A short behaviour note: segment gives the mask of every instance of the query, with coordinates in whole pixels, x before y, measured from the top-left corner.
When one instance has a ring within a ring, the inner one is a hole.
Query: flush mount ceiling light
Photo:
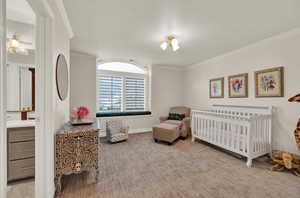
[[[159,46],[163,49],[161,50],[165,50],[169,47],[173,49],[173,51],[177,51],[180,47],[179,48],[179,43],[177,39],[173,36],[168,36],[166,41],[165,41]]]
[[[21,45],[22,42],[18,39],[17,40],[17,36],[14,34],[10,39],[9,37],[7,44],[7,48],[8,52],[14,54],[27,55],[29,54],[27,49],[23,48]]]

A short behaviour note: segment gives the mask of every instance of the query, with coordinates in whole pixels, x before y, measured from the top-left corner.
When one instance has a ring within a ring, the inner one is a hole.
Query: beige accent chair
[[[185,114],[185,118],[182,120],[168,120],[168,117],[160,117],[160,124],[154,126],[153,129],[153,137],[155,142],[161,141],[168,142],[170,146],[174,141],[180,137],[184,139],[189,136],[191,132],[190,125],[190,108],[182,106],[179,106],[175,107],[171,107],[170,109],[170,113]]]

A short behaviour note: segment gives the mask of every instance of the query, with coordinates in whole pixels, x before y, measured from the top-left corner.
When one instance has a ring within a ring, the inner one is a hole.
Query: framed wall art
[[[211,79],[210,82],[210,89],[209,87],[210,94],[210,98],[224,98],[224,78],[217,78],[215,79]]]
[[[229,98],[244,98],[248,97],[248,74],[246,73],[242,74],[234,75],[228,77],[228,84]]]
[[[273,68],[265,70],[263,70],[255,72],[255,87],[256,97],[283,97],[284,95],[284,68],[282,67],[276,67],[278,68]]]

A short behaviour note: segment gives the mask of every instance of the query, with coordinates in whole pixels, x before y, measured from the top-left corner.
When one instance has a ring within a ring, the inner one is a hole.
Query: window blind
[[[123,86],[122,77],[118,76],[101,75],[97,77],[98,101],[98,105],[100,112],[121,112],[122,108],[122,88]]]
[[[125,96],[126,94],[125,103],[125,107],[126,111],[144,111],[145,109],[145,84],[144,79],[139,78],[127,77],[126,76],[125,83],[125,89],[126,91]]]

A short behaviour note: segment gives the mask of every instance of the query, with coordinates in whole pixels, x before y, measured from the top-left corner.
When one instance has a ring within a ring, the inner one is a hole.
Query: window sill
[[[143,111],[141,112],[117,112],[101,113],[96,113],[96,117],[114,117],[129,116],[136,116],[151,115],[151,112],[149,111]]]

